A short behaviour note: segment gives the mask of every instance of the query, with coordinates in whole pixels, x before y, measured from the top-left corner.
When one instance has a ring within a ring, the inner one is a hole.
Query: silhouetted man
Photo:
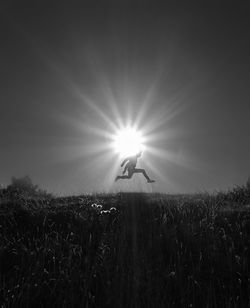
[[[122,162],[121,167],[123,167],[125,163],[126,164],[124,170],[123,169],[123,174],[122,176],[117,176],[115,180],[116,181],[119,179],[130,179],[133,175],[135,173],[142,173],[147,180],[148,183],[152,183],[156,181],[155,180],[151,180],[144,169],[136,169],[137,159],[141,156],[142,152],[140,152],[135,155],[127,158]],[[129,173],[126,175],[124,175],[127,171]]]

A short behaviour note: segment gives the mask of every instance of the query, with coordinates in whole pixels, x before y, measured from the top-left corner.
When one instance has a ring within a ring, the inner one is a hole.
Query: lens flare
[[[113,147],[116,153],[121,154],[119,155],[123,157],[130,156],[137,154],[139,152],[144,150],[143,137],[141,133],[135,129],[133,128],[128,127],[117,132],[117,133],[114,137]]]

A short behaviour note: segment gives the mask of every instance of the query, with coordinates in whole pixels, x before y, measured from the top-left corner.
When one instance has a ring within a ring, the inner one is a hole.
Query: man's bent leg
[[[129,172],[128,175],[117,176],[115,180],[116,181],[119,179],[130,179],[132,177],[133,173],[131,172]]]
[[[131,178],[127,175],[122,175],[124,176],[117,176],[117,180],[120,179],[127,179]]]

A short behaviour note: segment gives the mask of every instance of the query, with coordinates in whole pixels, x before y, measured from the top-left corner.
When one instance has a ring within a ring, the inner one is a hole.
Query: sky
[[[19,177],[29,175],[36,184],[52,193],[65,195],[98,192],[121,191],[136,191],[178,193],[185,193],[226,190],[246,182],[250,174],[250,94],[249,90],[250,72],[250,5],[231,1],[133,1],[0,1],[0,35],[1,39],[0,58],[0,87],[1,91],[0,114],[0,184],[9,185],[12,176]],[[139,173],[131,179],[114,183],[113,178],[122,171],[119,166],[121,159],[111,146],[111,137],[121,128],[129,125],[135,127],[145,138],[146,147],[138,163],[156,182],[149,185]]]

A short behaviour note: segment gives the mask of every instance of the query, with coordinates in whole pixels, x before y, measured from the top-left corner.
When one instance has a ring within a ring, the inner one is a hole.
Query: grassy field
[[[169,196],[162,194],[122,193],[114,195],[104,195],[43,199],[13,198],[2,196],[0,208],[0,307],[172,307],[250,307],[250,224],[249,189],[239,187],[230,192],[213,195],[206,194]]]

